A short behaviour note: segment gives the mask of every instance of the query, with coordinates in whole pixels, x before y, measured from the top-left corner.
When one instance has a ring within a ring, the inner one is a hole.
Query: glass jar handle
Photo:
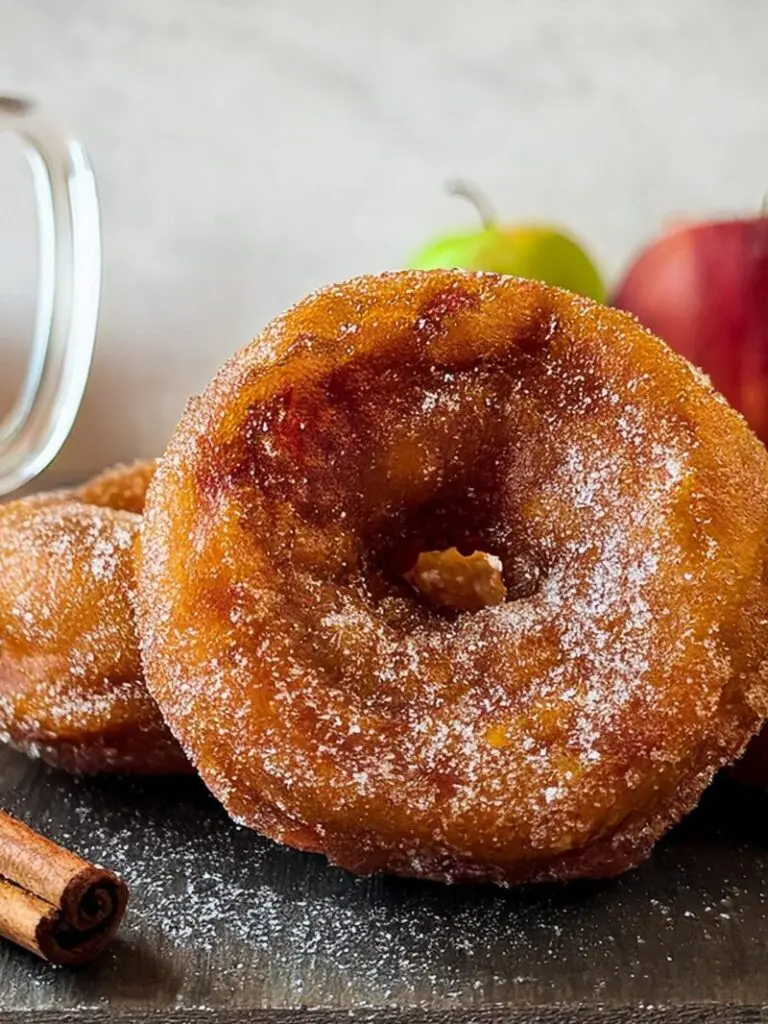
[[[96,333],[101,281],[101,248],[99,210],[94,175],[81,143],[60,134],[31,102],[0,95],[0,134],[11,131],[22,139],[33,179],[37,206],[39,267],[35,323],[25,379],[15,404],[0,425],[0,496],[14,491],[42,471],[60,450],[70,431],[82,399],[90,368]]]

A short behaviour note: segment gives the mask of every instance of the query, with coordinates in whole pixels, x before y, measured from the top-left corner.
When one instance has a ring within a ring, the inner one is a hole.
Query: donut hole
[[[540,589],[544,576],[542,560],[525,535],[524,524],[506,512],[499,514],[498,499],[494,505],[489,496],[469,487],[465,492],[438,496],[387,518],[369,543],[369,563],[386,597],[397,596],[419,604],[442,616],[454,617],[458,613],[510,601],[529,599]],[[470,597],[465,601],[461,594],[476,589],[480,599],[476,602]],[[441,599],[441,576],[448,591],[446,603]],[[438,586],[429,588],[430,575]],[[456,604],[450,601],[451,592],[456,594]],[[423,573],[429,574],[424,585]]]

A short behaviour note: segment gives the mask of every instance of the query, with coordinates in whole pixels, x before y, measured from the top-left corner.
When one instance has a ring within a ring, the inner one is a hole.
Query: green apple
[[[596,266],[581,246],[571,238],[553,227],[541,225],[499,226],[482,197],[461,183],[450,186],[451,192],[470,200],[479,212],[483,221],[481,229],[453,233],[435,238],[413,255],[408,264],[413,269],[460,269],[501,273],[537,280],[581,294],[601,302],[605,301],[606,290]]]

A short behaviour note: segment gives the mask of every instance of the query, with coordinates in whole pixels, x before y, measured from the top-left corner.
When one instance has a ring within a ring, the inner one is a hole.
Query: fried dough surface
[[[187,762],[165,725],[144,684],[134,620],[133,601],[135,586],[134,553],[144,496],[154,466],[153,462],[112,469],[74,491],[39,495],[0,506],[0,738],[22,750],[70,771],[164,773],[188,770]]]
[[[768,454],[742,420],[693,368],[626,314],[535,282],[435,270],[364,277],[320,291],[287,312],[227,363],[201,398],[191,402],[149,487],[139,562],[139,617],[147,682],[171,727],[208,785],[234,818],[285,844],[318,852],[356,873],[383,871],[441,880],[510,883],[617,874],[645,858],[660,835],[694,804],[716,769],[737,756],[768,710],[765,651],[768,640]],[[475,611],[435,609],[404,578],[422,553],[455,548],[466,556],[477,550],[501,562],[507,600]]]

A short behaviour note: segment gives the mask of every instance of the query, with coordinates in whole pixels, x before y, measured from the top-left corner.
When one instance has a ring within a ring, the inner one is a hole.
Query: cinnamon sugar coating
[[[45,494],[0,506],[0,738],[24,751],[70,771],[160,773],[189,770],[187,761],[165,726],[143,680],[133,609],[135,584],[134,553],[145,489],[153,471],[152,462],[112,469],[75,491]]]
[[[155,471],[156,464],[154,460],[142,460],[126,465],[122,464],[110,467],[71,492],[71,496],[82,503],[140,514],[144,511],[146,492]]]
[[[442,880],[509,883],[617,874],[643,860],[658,837],[693,805],[717,768],[737,756],[768,710],[768,549],[768,454],[740,418],[693,368],[625,314],[534,281],[434,270],[364,277],[317,292],[285,314],[227,363],[201,398],[191,402],[149,487],[139,562],[139,616],[148,686],[206,783],[235,819],[291,846],[319,852],[356,873],[383,871]],[[421,552],[455,548],[500,559],[507,600],[477,611],[448,614],[429,606],[403,578]]]

